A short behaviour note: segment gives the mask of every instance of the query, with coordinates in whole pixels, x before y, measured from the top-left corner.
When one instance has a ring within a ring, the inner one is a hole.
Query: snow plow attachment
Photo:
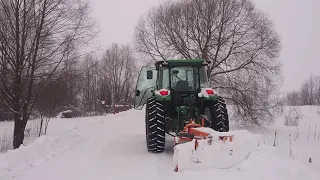
[[[224,132],[219,132],[210,128],[204,127],[191,121],[190,123],[186,125],[182,132],[178,134],[174,139],[174,153],[173,157],[174,165],[174,171],[179,172],[190,169],[191,170],[203,170],[208,168],[223,169],[234,167],[247,159],[252,152],[257,150],[263,145],[262,140],[260,135],[256,135],[251,133],[246,130],[240,130]]]
[[[181,132],[176,136],[174,137],[174,141],[175,145],[179,144],[182,142],[189,142],[193,140],[196,140],[196,142],[199,140],[204,140],[204,139],[208,140],[208,143],[211,144],[212,140],[212,135],[209,133],[212,133],[214,131],[210,128],[206,128],[199,124],[194,123],[194,121],[192,121],[188,124],[186,124],[182,132]],[[228,141],[232,142],[233,138],[233,135],[224,135],[220,133],[222,135],[217,135],[218,139],[224,142]],[[197,147],[196,145],[195,148]]]
[[[195,155],[199,148],[202,148],[199,143],[201,142],[202,146],[205,144],[211,146],[213,142],[219,141],[223,143],[230,142],[234,141],[233,140],[234,135],[231,134],[227,132],[219,132],[212,130],[214,129],[203,127],[202,125],[194,123],[194,122],[192,119],[189,124],[186,124],[182,132],[181,132],[176,136],[174,138],[175,152],[174,152],[176,156],[178,152],[178,150],[177,146],[183,143],[188,143],[188,145],[192,145],[191,152],[192,150],[192,155]],[[174,171],[177,172],[179,171],[179,163],[177,158],[175,158],[175,167]],[[201,163],[198,158],[191,158],[191,160],[195,163]]]

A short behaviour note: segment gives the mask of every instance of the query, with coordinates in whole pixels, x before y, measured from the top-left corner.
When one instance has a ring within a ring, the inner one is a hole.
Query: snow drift
[[[310,128],[303,119],[299,122],[300,140],[293,141],[293,150],[296,156],[300,154],[300,150],[314,159],[313,164],[307,163],[305,156],[301,156],[304,162],[289,157],[288,144],[288,135],[281,130],[279,136],[279,146],[273,147],[273,129],[268,137],[259,130],[254,134],[249,130],[232,130],[225,134],[234,134],[233,141],[224,143],[214,138],[211,146],[204,141],[200,142],[198,151],[194,152],[192,142],[177,145],[174,152],[172,139],[168,136],[165,152],[160,154],[148,153],[145,144],[145,136],[144,111],[129,110],[118,114],[97,117],[70,119],[55,119],[50,122],[48,135],[39,138],[31,144],[0,155],[0,180],[23,180],[27,179],[40,180],[68,180],[73,179],[80,180],[97,179],[124,180],[132,179],[175,180],[179,179],[190,180],[198,179],[249,180],[300,180],[304,179],[313,180],[320,180],[320,175],[314,168],[319,160],[314,156],[318,154],[319,144],[318,140],[310,137],[310,141],[306,140]],[[174,172],[175,161],[179,162],[179,172]],[[314,112],[314,122],[319,122],[319,116]],[[304,115],[303,118],[310,123],[311,116]],[[313,143],[312,151],[305,151],[311,148],[309,143]],[[290,127],[290,132],[296,128]],[[213,137],[218,134],[212,132]],[[193,163],[198,160],[202,163]],[[278,149],[284,149],[283,153]],[[294,147],[299,147],[299,150]]]
[[[178,165],[179,171],[187,169],[206,169],[210,168],[223,169],[230,168],[235,166],[246,160],[251,153],[259,148],[261,139],[261,135],[255,135],[245,130],[239,131],[221,132],[217,132],[207,128],[207,132],[213,137],[211,144],[208,144],[208,140],[199,140],[199,145],[196,151],[195,148],[195,140],[186,143],[180,144],[175,146],[174,151],[174,164]],[[219,136],[223,136],[233,136],[232,141],[224,141],[219,140]]]

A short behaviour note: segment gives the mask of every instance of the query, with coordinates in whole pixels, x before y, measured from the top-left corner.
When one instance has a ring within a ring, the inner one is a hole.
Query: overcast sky
[[[254,0],[258,8],[263,10],[268,13],[271,19],[275,24],[275,28],[281,37],[282,49],[280,59],[283,64],[284,86],[281,88],[282,92],[286,92],[299,89],[302,82],[312,74],[320,76],[320,0]],[[154,6],[165,0],[91,0],[93,12],[93,16],[98,20],[100,32],[99,37],[99,43],[102,48],[107,46],[114,42],[119,43],[131,43],[133,39],[134,28],[140,16],[145,13]]]

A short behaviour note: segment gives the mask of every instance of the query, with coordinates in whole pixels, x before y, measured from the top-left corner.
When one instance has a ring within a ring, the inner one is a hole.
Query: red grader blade
[[[202,126],[201,124],[197,124],[193,121],[195,120],[190,120],[190,123],[186,124],[182,132],[181,132],[176,136],[174,138],[174,144],[177,145],[182,143],[183,142],[190,142],[194,140],[194,151],[198,151],[197,150],[199,146],[199,140],[207,140],[207,142],[210,146],[212,144],[213,138],[214,138],[218,139],[224,143],[227,141],[232,142],[233,140],[233,135],[219,135],[216,137],[212,137],[212,135],[205,130],[209,130],[204,128],[204,120],[202,120]],[[177,172],[178,170],[178,164],[176,164],[174,171]]]

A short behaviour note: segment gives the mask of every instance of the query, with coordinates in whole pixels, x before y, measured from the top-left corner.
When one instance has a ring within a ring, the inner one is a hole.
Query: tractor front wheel
[[[228,132],[229,130],[229,122],[227,108],[225,102],[222,97],[218,97],[218,98],[210,103],[209,102],[207,106],[204,110],[204,114],[207,116],[209,123],[209,127],[216,131],[223,132]]]
[[[150,98],[149,98],[146,104],[146,115],[145,119],[146,129],[146,142],[148,151],[153,152],[162,152],[164,151],[165,143],[165,117],[163,105],[160,101],[156,100],[156,98],[152,97]]]

